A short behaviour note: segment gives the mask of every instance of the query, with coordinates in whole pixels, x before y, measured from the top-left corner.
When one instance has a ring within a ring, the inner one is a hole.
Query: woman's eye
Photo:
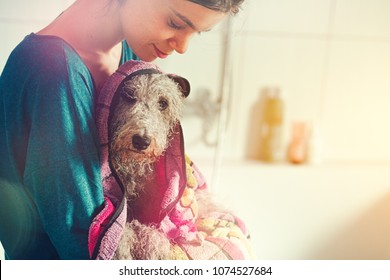
[[[159,102],[158,101],[160,111],[163,111],[167,108],[169,104],[167,100],[165,99],[160,99]]]
[[[177,30],[181,30],[185,28],[185,25],[182,25],[178,24],[171,19],[170,19],[168,23],[168,25],[172,28]]]

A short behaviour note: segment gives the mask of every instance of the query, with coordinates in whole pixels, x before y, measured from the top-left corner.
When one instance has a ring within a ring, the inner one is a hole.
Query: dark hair
[[[210,9],[221,12],[226,13],[230,12],[231,14],[235,14],[239,12],[240,8],[240,5],[245,1],[243,0],[187,0],[189,1],[203,6]]]

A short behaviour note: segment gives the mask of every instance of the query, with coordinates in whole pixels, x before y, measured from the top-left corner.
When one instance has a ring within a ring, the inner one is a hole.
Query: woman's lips
[[[166,53],[161,51],[162,50],[159,50],[154,44],[154,48],[158,57],[162,59],[166,58],[166,56],[167,58],[169,54]]]

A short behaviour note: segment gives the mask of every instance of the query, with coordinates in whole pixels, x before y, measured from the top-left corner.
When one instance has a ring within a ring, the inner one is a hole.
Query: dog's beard
[[[114,162],[116,163],[114,167],[119,172],[124,174],[128,174],[136,178],[137,177],[142,177],[153,171],[153,165],[157,158],[153,157],[141,157],[135,158],[125,156],[129,153],[125,153],[125,155],[121,154],[118,154],[114,156],[113,161]]]
[[[147,182],[153,179],[155,175],[154,172],[154,166],[159,157],[163,155],[173,137],[173,127],[171,127],[166,134],[167,134],[166,138],[159,139],[153,138],[149,147],[144,150],[138,150],[130,143],[128,135],[133,135],[135,132],[124,129],[120,129],[114,133],[114,136],[109,145],[110,160],[119,178],[118,179],[122,182],[126,189],[127,198],[136,198],[139,193],[143,191],[144,186],[148,184]],[[122,132],[126,130],[126,134]]]
[[[124,183],[128,197],[132,197],[141,191],[144,185],[142,182],[149,176],[153,176],[154,167],[155,159],[148,157],[140,157],[136,159],[128,156],[128,152],[123,153],[115,153],[111,160],[114,168],[121,182]]]

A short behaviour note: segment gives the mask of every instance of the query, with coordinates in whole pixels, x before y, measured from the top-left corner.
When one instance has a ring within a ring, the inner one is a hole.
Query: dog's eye
[[[133,91],[129,92],[125,91],[122,91],[122,94],[128,102],[132,104],[136,103],[137,100],[135,96]]]
[[[160,111],[161,111],[165,110],[168,106],[169,104],[167,100],[163,98],[161,98],[158,103],[159,103],[159,107]]]

